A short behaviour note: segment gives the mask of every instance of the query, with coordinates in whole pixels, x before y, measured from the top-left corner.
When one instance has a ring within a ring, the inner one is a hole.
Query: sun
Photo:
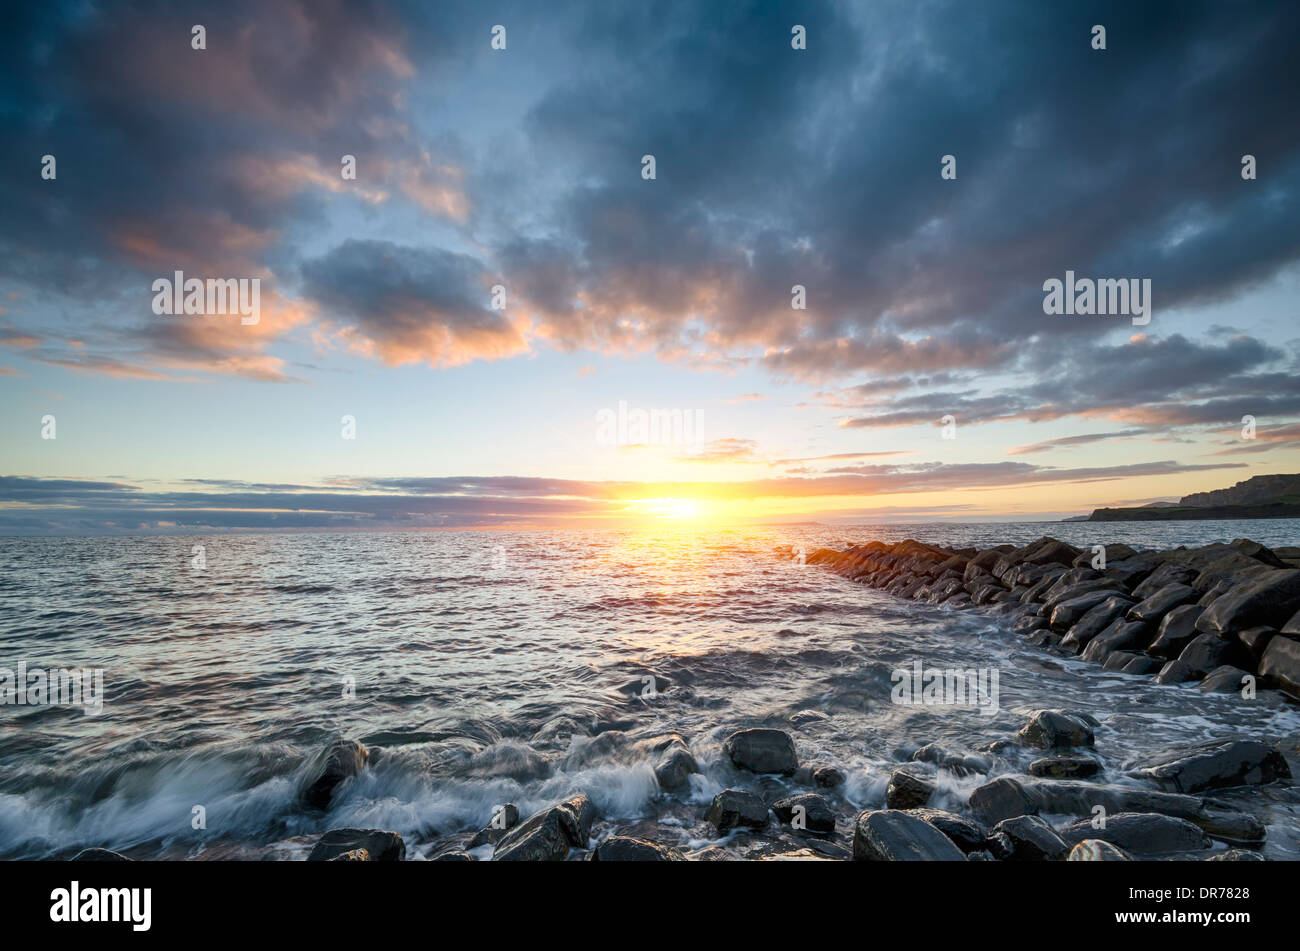
[[[638,514],[657,518],[680,520],[701,518],[704,513],[701,501],[693,499],[669,497],[663,498],[630,500],[629,507]]]

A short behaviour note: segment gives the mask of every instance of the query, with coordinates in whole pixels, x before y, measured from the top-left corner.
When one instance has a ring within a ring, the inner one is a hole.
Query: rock
[[[1235,641],[1225,640],[1209,633],[1202,633],[1192,640],[1179,656],[1178,660],[1189,670],[1194,677],[1201,677],[1218,667],[1227,664],[1242,666],[1250,662],[1243,647]]]
[[[560,861],[566,858],[571,848],[586,848],[596,813],[595,807],[585,794],[579,793],[561,802],[543,809],[511,829],[496,842],[492,861]]]
[[[1067,857],[1067,861],[1131,861],[1132,857],[1122,849],[1112,843],[1097,839],[1086,839],[1074,845]]]
[[[370,753],[361,743],[353,740],[340,740],[333,743],[318,757],[309,770],[307,778],[302,788],[301,796],[306,803],[316,809],[325,809],[329,806],[336,788],[347,779],[356,776],[365,767]]]
[[[1110,590],[1103,589],[1089,592],[1058,603],[1050,610],[1049,625],[1054,631],[1064,632],[1080,621],[1092,609],[1115,597]]]
[[[812,780],[814,785],[820,788],[834,788],[843,784],[845,780],[844,774],[834,766],[822,766],[816,768],[812,774]]]
[[[1161,758],[1138,769],[1134,774],[1155,783],[1161,789],[1183,793],[1192,793],[1204,790],[1270,783],[1278,779],[1288,779],[1292,776],[1282,753],[1260,742],[1251,740],[1219,740],[1195,746]]]
[[[1069,631],[1061,645],[1077,652],[1084,648],[1115,621],[1123,616],[1133,604],[1130,598],[1112,595],[1088,611]]]
[[[507,832],[518,824],[519,816],[517,807],[510,802],[501,806],[499,812],[494,810],[494,819],[499,825],[491,823],[479,831],[471,840],[467,847],[471,849],[487,844],[496,844]]]
[[[806,793],[781,799],[773,803],[772,809],[779,821],[796,829],[804,829],[815,832],[835,832],[835,817],[825,799],[815,794]]]
[[[1267,829],[1263,822],[1252,814],[1229,808],[1212,808],[1208,804],[1201,814],[1190,819],[1212,838],[1235,845],[1254,845],[1263,843],[1267,834]]]
[[[1027,771],[1031,776],[1057,778],[1088,778],[1101,772],[1101,763],[1095,759],[1083,756],[1058,756],[1037,759],[1029,764]]]
[[[1208,606],[1215,600],[1224,594],[1234,586],[1234,582],[1228,579],[1224,579],[1217,582],[1204,593],[1197,603],[1197,605],[1203,608]]]
[[[916,750],[911,757],[912,762],[927,762],[962,776],[980,773],[987,773],[993,766],[986,756],[970,753],[961,753],[952,751],[937,744],[929,743]]]
[[[405,843],[398,833],[370,829],[343,828],[328,831],[317,841],[308,857],[308,861],[328,861],[351,851],[366,851],[369,861],[402,861],[405,857]]]
[[[1041,710],[1035,712],[1028,723],[1016,735],[1017,739],[1028,745],[1046,749],[1066,747],[1092,746],[1094,742],[1093,726],[1098,722],[1087,714],[1068,713],[1062,710]]]
[[[737,857],[720,847],[711,845],[689,854],[688,861],[695,861],[714,862],[721,861],[736,861]]]
[[[1121,621],[1117,619],[1112,625],[1092,640],[1081,655],[1084,660],[1100,663],[1104,663],[1111,653],[1118,650],[1141,650],[1150,642],[1153,628],[1150,623],[1142,621]]]
[[[1177,607],[1194,603],[1199,597],[1198,592],[1189,585],[1176,583],[1167,585],[1131,608],[1127,616],[1129,620],[1142,621],[1154,624],[1159,622],[1165,614]]]
[[[1155,640],[1147,650],[1151,655],[1164,659],[1172,659],[1178,656],[1190,641],[1196,637],[1198,633],[1195,628],[1196,622],[1203,611],[1198,605],[1188,604],[1174,608],[1161,619]]]
[[[811,710],[801,710],[794,713],[789,716],[789,720],[792,724],[797,726],[809,723],[822,722],[829,719],[827,715],[819,711]]]
[[[768,808],[758,796],[744,790],[736,789],[726,789],[716,795],[712,801],[706,816],[707,820],[715,826],[720,833],[726,833],[740,826],[756,829],[765,828],[768,823]]]
[[[1300,611],[1297,611],[1281,628],[1281,633],[1296,636],[1300,636]]]
[[[1010,853],[1000,857],[1004,860],[1023,861],[1062,860],[1070,848],[1046,822],[1037,816],[1025,815],[1000,821],[991,831],[992,837],[1003,836],[1009,841]],[[1000,847],[1006,848],[1006,843],[999,842]]]
[[[757,773],[778,773],[792,775],[798,767],[797,753],[792,739],[785,731],[759,728],[738,731],[730,735],[723,744],[723,750],[737,767]]]
[[[1272,639],[1265,651],[1258,668],[1261,676],[1268,684],[1285,692],[1294,698],[1300,699],[1300,641],[1294,640],[1287,636],[1279,636]]]
[[[912,815],[933,826],[946,836],[964,852],[969,853],[982,849],[988,836],[987,831],[977,822],[947,811],[930,808],[907,809],[908,814]]]
[[[461,849],[449,849],[430,858],[429,861],[438,862],[470,862],[477,861],[476,857]]]
[[[1047,627],[1048,623],[1047,619],[1040,617],[1035,614],[1028,614],[1019,618],[1012,626],[1013,633],[1024,636],[1043,628]]]
[[[368,862],[372,860],[367,849],[360,848],[348,851],[334,856],[327,860],[332,862],[347,861],[357,861]]]
[[[1300,608],[1300,569],[1273,569],[1261,573],[1237,585],[1206,608],[1197,625],[1199,630],[1226,636],[1233,631],[1258,626],[1280,627]]]
[[[1142,654],[1137,654],[1127,661],[1120,669],[1122,673],[1134,675],[1145,675],[1154,674],[1162,668],[1162,662],[1155,658]]]
[[[1232,693],[1240,691],[1244,687],[1243,678],[1254,676],[1246,671],[1239,668],[1225,665],[1218,668],[1208,674],[1197,687],[1199,691],[1210,693]]]
[[[1187,567],[1173,563],[1165,563],[1156,569],[1144,580],[1131,591],[1134,599],[1143,600],[1171,584],[1179,584],[1190,585],[1198,572]]]
[[[889,809],[908,809],[926,806],[935,790],[934,785],[916,774],[900,768],[891,774],[886,793],[886,804]]]
[[[853,844],[853,858],[860,861],[965,861],[965,855],[949,838],[932,825],[907,812],[896,810],[878,810],[861,813],[856,822]]]
[[[646,861],[653,862],[676,861],[686,861],[683,855],[675,849],[658,845],[649,841],[628,836],[615,835],[605,839],[589,854],[588,861]]]
[[[1061,838],[1070,843],[1080,843],[1088,839],[1101,839],[1132,853],[1143,855],[1162,855],[1177,852],[1196,851],[1209,848],[1211,844],[1209,837],[1196,825],[1184,819],[1153,813],[1120,813],[1106,816],[1103,828],[1094,828],[1094,820],[1086,819],[1070,824],[1060,831]]]
[[[1262,658],[1270,641],[1279,632],[1269,627],[1260,626],[1236,632],[1236,637],[1257,665]]]
[[[655,768],[654,772],[660,787],[666,791],[674,791],[688,787],[690,775],[699,772],[697,762],[689,750],[684,747],[672,747]]]
[[[71,860],[81,862],[128,862],[133,860],[115,851],[97,847],[84,849],[75,855]]]
[[[1242,849],[1229,849],[1224,851],[1207,857],[1204,861],[1265,861],[1264,857],[1258,853]]]
[[[1138,812],[1158,812],[1191,820],[1204,814],[1202,799],[1189,795],[1149,791],[1122,786],[1063,780],[1021,783],[1009,777],[1001,777],[974,789],[969,800],[972,811],[981,821],[991,824],[1020,815],[1037,814],[1091,816],[1095,807],[1100,805],[1109,813]]]
[[[1157,684],[1171,685],[1182,684],[1197,677],[1188,665],[1179,660],[1173,660],[1166,663],[1154,679]]]

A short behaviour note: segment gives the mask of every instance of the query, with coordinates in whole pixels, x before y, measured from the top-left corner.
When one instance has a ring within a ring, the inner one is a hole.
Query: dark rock
[[[1156,683],[1166,685],[1177,685],[1195,679],[1197,675],[1189,666],[1180,660],[1175,659],[1165,664],[1155,678]]]
[[[126,862],[133,860],[115,851],[97,847],[93,847],[82,850],[73,857],[71,861],[86,862]]]
[[[707,813],[707,820],[715,826],[721,834],[741,826],[757,829],[765,828],[768,823],[768,808],[759,797],[747,791],[738,789],[726,789],[715,796]]]
[[[834,766],[822,766],[816,768],[812,774],[813,784],[820,788],[834,788],[843,784],[845,780],[844,774]]]
[[[699,771],[696,760],[689,750],[684,747],[673,746],[655,768],[655,776],[661,788],[667,791],[675,791],[689,786],[689,776]]]
[[[1062,860],[1070,848],[1046,822],[1037,816],[1025,815],[1000,821],[992,830],[991,836],[1004,836],[1010,841],[1011,851],[1002,860],[1023,861]]]
[[[1066,632],[1094,608],[1115,597],[1109,589],[1091,591],[1058,603],[1050,610],[1049,625],[1055,632]]]
[[[736,766],[757,773],[778,773],[790,775],[796,771],[798,763],[795,745],[790,735],[780,730],[759,728],[738,731],[730,735],[723,744],[723,749]]]
[[[779,821],[796,829],[804,829],[815,832],[833,832],[835,828],[835,818],[827,802],[820,796],[810,793],[806,793],[781,799],[773,803],[772,809]]]
[[[908,813],[930,824],[950,839],[964,852],[970,853],[982,849],[988,836],[987,831],[977,822],[947,811],[929,808],[907,809]]]
[[[1162,661],[1144,654],[1137,654],[1127,661],[1121,669],[1123,673],[1135,675],[1147,675],[1154,674],[1162,668]]]
[[[1230,849],[1217,853],[1207,857],[1204,861],[1265,861],[1264,857],[1258,853],[1243,849]]]
[[[1218,667],[1225,665],[1244,666],[1250,662],[1245,650],[1238,642],[1226,640],[1209,633],[1203,633],[1194,638],[1181,653],[1178,658],[1195,677],[1201,677]]]
[[[1069,631],[1062,642],[1062,646],[1079,652],[1097,636],[1107,629],[1113,622],[1122,617],[1133,604],[1130,598],[1114,595],[1107,598],[1087,612]]]
[[[1252,814],[1229,808],[1214,808],[1208,805],[1199,816],[1192,817],[1192,821],[1213,838],[1234,845],[1255,845],[1263,843],[1267,834],[1267,829],[1263,822]]]
[[[1204,593],[1197,603],[1197,605],[1203,608],[1208,606],[1219,597],[1226,593],[1234,586],[1234,582],[1228,579],[1224,579],[1217,582]]]
[[[475,857],[464,850],[458,849],[450,849],[431,857],[428,861],[439,862],[473,862],[478,860]]]
[[[1260,626],[1239,631],[1236,635],[1238,641],[1247,651],[1256,664],[1261,660],[1269,643],[1278,632],[1272,628]]]
[[[1170,584],[1182,584],[1189,585],[1194,579],[1198,572],[1190,568],[1173,563],[1165,563],[1156,569],[1144,580],[1131,591],[1134,599],[1143,600]]]
[[[1065,779],[1081,779],[1097,775],[1101,770],[1101,763],[1095,759],[1083,756],[1058,756],[1037,759],[1029,764],[1027,771],[1031,776]]]
[[[1158,812],[1191,820],[1203,814],[1203,800],[1193,796],[1164,792],[1155,792],[1122,786],[1063,780],[1021,783],[1009,777],[1001,777],[974,789],[970,797],[970,808],[981,821],[991,824],[1020,815],[1038,814],[1091,816],[1095,807],[1100,805],[1109,813],[1138,812]]]
[[[1197,687],[1199,691],[1210,693],[1234,693],[1243,689],[1243,678],[1254,676],[1248,672],[1239,668],[1230,666],[1221,666],[1208,674]]]
[[[1280,752],[1262,743],[1251,740],[1220,740],[1199,745],[1161,758],[1138,769],[1135,774],[1152,782],[1162,789],[1175,792],[1190,793],[1211,789],[1263,784],[1291,776],[1286,760]]]
[[[595,808],[586,795],[580,793],[560,803],[547,807],[510,829],[495,845],[492,861],[560,861],[566,858],[571,848],[586,848],[596,813]]]
[[[1074,845],[1067,857],[1067,861],[1131,861],[1132,857],[1122,849],[1112,843],[1096,838],[1084,840]]]
[[[1300,640],[1294,640],[1284,635],[1272,638],[1259,664],[1259,673],[1266,683],[1285,692],[1294,698],[1300,699]]]
[[[931,824],[907,812],[896,810],[879,810],[861,813],[856,822],[853,844],[853,858],[860,861],[965,861],[965,855],[950,839]]]
[[[1103,663],[1112,652],[1118,650],[1143,650],[1151,640],[1153,629],[1150,623],[1142,621],[1122,621],[1118,620],[1090,642],[1081,655],[1084,660]]]
[[[1021,617],[1013,624],[1012,629],[1015,634],[1024,636],[1042,628],[1047,627],[1048,620],[1033,614],[1028,614]]]
[[[1196,622],[1203,611],[1198,605],[1188,604],[1174,608],[1161,620],[1156,638],[1148,649],[1149,654],[1164,659],[1172,659],[1178,656],[1182,651],[1198,634],[1195,628]]]
[[[589,856],[589,861],[646,861],[653,862],[676,861],[686,861],[681,853],[674,849],[656,844],[649,841],[632,837],[615,835],[607,838],[598,844]]]
[[[1200,618],[1197,625],[1199,630],[1226,636],[1237,630],[1259,626],[1280,627],[1300,608],[1300,569],[1274,569],[1259,574],[1238,585],[1212,603]]]
[[[978,754],[954,752],[937,744],[931,743],[921,747],[912,754],[911,760],[915,762],[926,762],[960,775],[969,775],[988,772],[992,767],[991,761],[986,757]]]
[[[1128,852],[1143,855],[1162,855],[1171,853],[1202,850],[1211,847],[1210,839],[1198,826],[1184,819],[1152,813],[1121,813],[1104,817],[1104,828],[1096,828],[1093,820],[1080,820],[1060,830],[1060,837],[1069,843],[1076,844],[1089,839],[1099,839],[1117,846]]]
[[[336,862],[351,862],[353,861],[366,862],[372,861],[370,855],[367,849],[359,848],[333,856],[327,861]]]
[[[308,861],[326,861],[355,850],[364,850],[372,861],[399,861],[405,858],[405,843],[398,833],[376,830],[365,830],[353,828],[329,830],[317,841],[308,857]]]
[[[340,740],[331,744],[316,760],[312,765],[302,789],[302,798],[308,805],[318,809],[325,809],[329,806],[335,790],[344,781],[359,774],[366,764],[369,757],[367,749],[355,740]]]
[[[935,790],[935,786],[927,780],[907,770],[899,769],[891,774],[886,793],[886,803],[889,809],[910,809],[925,806],[929,801]]]
[[[1194,603],[1199,596],[1196,590],[1188,585],[1174,583],[1161,588],[1131,608],[1127,616],[1129,620],[1145,621],[1154,624],[1159,622],[1165,614],[1177,607]]]
[[[1017,739],[1028,745],[1046,749],[1067,747],[1090,746],[1094,744],[1093,726],[1098,722],[1087,714],[1069,713],[1062,710],[1039,710],[1032,715],[1030,721],[1016,735]]]
[[[486,844],[495,844],[511,829],[518,825],[519,815],[517,807],[511,803],[502,805],[499,812],[494,811],[494,821],[497,825],[491,822],[477,833],[466,848],[476,848]]]

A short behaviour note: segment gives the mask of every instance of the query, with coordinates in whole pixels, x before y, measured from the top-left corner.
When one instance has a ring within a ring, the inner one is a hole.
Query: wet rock
[[[961,753],[950,750],[937,744],[932,743],[922,746],[911,755],[911,761],[929,763],[960,775],[969,775],[988,772],[991,768],[991,763],[988,757],[971,753]]]
[[[1262,658],[1270,641],[1278,632],[1272,628],[1260,626],[1236,632],[1236,637],[1257,665]]]
[[[1173,660],[1164,665],[1154,679],[1156,683],[1166,685],[1174,685],[1184,683],[1191,680],[1196,679],[1196,675],[1188,665],[1179,660]]]
[[[796,829],[827,833],[835,831],[835,817],[825,799],[815,794],[807,793],[776,800],[771,807],[779,821]]]
[[[1258,853],[1243,849],[1229,849],[1204,858],[1204,861],[1221,861],[1225,862],[1234,861],[1265,861],[1264,857]]]
[[[519,820],[518,808],[512,803],[502,804],[499,810],[494,810],[494,820],[481,830],[472,838],[467,847],[471,849],[487,844],[496,844],[506,833],[517,825]]]
[[[1254,677],[1246,671],[1239,668],[1224,665],[1218,668],[1208,674],[1197,687],[1199,691],[1210,693],[1234,693],[1243,689],[1244,685],[1243,677]]]
[[[1156,637],[1148,649],[1149,654],[1164,659],[1172,659],[1178,656],[1198,634],[1195,628],[1196,622],[1204,609],[1194,604],[1186,604],[1173,609],[1163,617],[1158,628]]]
[[[1190,568],[1174,563],[1167,562],[1156,569],[1145,579],[1132,590],[1133,597],[1138,600],[1144,600],[1170,584],[1179,584],[1190,585],[1198,572]]]
[[[1028,614],[1021,617],[1013,624],[1012,629],[1015,634],[1022,636],[1027,635],[1037,630],[1047,627],[1048,622],[1047,619],[1040,617],[1035,614]]]
[[[1264,843],[1267,833],[1267,829],[1263,822],[1252,814],[1235,809],[1215,806],[1207,804],[1206,808],[1198,815],[1189,819],[1213,838],[1234,845],[1252,845]]]
[[[1234,582],[1228,579],[1224,579],[1217,582],[1207,590],[1198,601],[1197,605],[1203,608],[1208,606],[1216,599],[1224,594],[1234,586]]]
[[[1127,661],[1119,670],[1123,673],[1134,675],[1147,675],[1154,674],[1162,668],[1162,661],[1144,654],[1137,654]]]
[[[845,780],[844,774],[834,766],[821,766],[812,771],[812,782],[816,787],[831,789],[842,785]]]
[[[1153,628],[1150,623],[1142,621],[1117,621],[1090,642],[1081,655],[1084,660],[1100,663],[1104,663],[1111,653],[1118,650],[1143,650],[1151,640]]]
[[[760,829],[768,825],[768,808],[759,797],[747,791],[738,789],[726,789],[714,796],[705,818],[721,833],[726,833],[737,827]]]
[[[97,847],[84,849],[75,855],[71,860],[81,862],[126,862],[133,860],[115,851]]]
[[[825,721],[829,719],[827,715],[821,712],[813,710],[801,710],[790,715],[789,720],[795,726],[811,723]]]
[[[1244,666],[1249,663],[1249,659],[1243,647],[1235,641],[1226,640],[1209,633],[1203,633],[1194,638],[1181,653],[1178,658],[1195,677],[1201,677],[1218,667],[1225,665]]]
[[[450,849],[431,857],[428,861],[439,862],[472,862],[477,861],[476,857],[461,849]]]
[[[991,837],[1004,836],[1011,846],[1009,854],[999,857],[1007,861],[1023,861],[1062,860],[1070,848],[1045,821],[1036,816],[1025,815],[1001,821],[991,831]]]
[[[1300,569],[1273,569],[1261,573],[1236,586],[1211,604],[1198,621],[1198,630],[1228,636],[1232,631],[1259,626],[1277,627],[1284,624],[1300,607]]]
[[[1293,640],[1283,632],[1282,636],[1274,637],[1269,643],[1259,664],[1259,672],[1268,684],[1281,690],[1295,698],[1300,699],[1300,640]]]
[[[688,861],[695,861],[712,862],[721,861],[734,861],[738,860],[736,856],[721,847],[711,845],[697,851],[693,852],[688,855]]]
[[[690,775],[698,772],[698,765],[690,751],[683,746],[674,746],[668,750],[654,770],[656,778],[661,788],[667,791],[674,791],[688,787]]]
[[[347,779],[358,775],[365,766],[369,757],[366,747],[354,740],[340,740],[333,743],[319,755],[311,767],[301,792],[302,799],[315,809],[325,809],[329,806],[336,788]]]
[[[615,836],[606,837],[588,856],[589,861],[639,861],[646,862],[685,861],[684,856],[675,849],[659,845],[649,841],[628,836]]]
[[[970,808],[981,821],[991,824],[1020,815],[1034,814],[1091,816],[1095,807],[1100,805],[1109,813],[1140,812],[1158,812],[1191,820],[1203,814],[1203,800],[1190,795],[1142,790],[1129,787],[1065,780],[1042,781],[1022,783],[1009,777],[1001,777],[974,789],[970,797]]]
[[[1088,611],[1069,631],[1062,642],[1062,646],[1079,652],[1114,622],[1123,616],[1133,604],[1130,598],[1112,595]]]
[[[1175,792],[1190,793],[1211,789],[1263,784],[1290,778],[1291,774],[1284,756],[1271,747],[1254,740],[1220,740],[1199,745],[1162,757],[1139,768],[1134,774],[1152,782],[1162,789]]]
[[[1082,779],[1097,775],[1101,770],[1101,763],[1094,758],[1082,756],[1058,756],[1037,759],[1031,762],[1026,770],[1031,776],[1065,779]]]
[[[982,849],[988,836],[986,829],[977,822],[947,811],[930,808],[907,809],[908,814],[912,815],[931,825],[946,836],[964,852],[969,853]]]
[[[935,790],[934,784],[908,770],[898,769],[891,774],[886,793],[886,803],[889,809],[910,809],[925,806],[929,801]]]
[[[1049,625],[1054,631],[1061,632],[1067,631],[1093,609],[1115,597],[1109,590],[1104,589],[1092,591],[1059,603],[1050,610]]]
[[[1093,726],[1097,725],[1097,721],[1088,714],[1071,713],[1061,710],[1041,710],[1035,712],[1027,724],[1016,735],[1017,739],[1028,745],[1046,749],[1067,747],[1090,746],[1094,744]]]
[[[1211,847],[1210,839],[1201,829],[1190,821],[1172,816],[1152,813],[1121,813],[1106,816],[1103,828],[1096,828],[1093,820],[1086,819],[1070,824],[1060,831],[1061,838],[1069,843],[1076,844],[1089,839],[1099,839],[1117,846],[1128,852],[1141,855],[1163,855],[1172,853],[1202,850]]]
[[[1199,597],[1198,592],[1189,585],[1174,583],[1161,588],[1131,608],[1127,616],[1129,620],[1157,623],[1170,611],[1181,606],[1194,603]]]
[[[371,861],[370,854],[366,848],[354,849],[334,856],[327,861],[339,862],[342,861],[349,862],[356,861],[363,862],[367,862]]]
[[[860,861],[965,861],[965,855],[949,838],[932,825],[907,812],[896,810],[878,810],[861,813],[856,822],[853,844],[853,858]]]
[[[737,767],[757,773],[778,773],[792,775],[799,765],[793,739],[782,730],[758,728],[738,731],[730,735],[723,744],[723,750]]]
[[[586,795],[580,793],[560,803],[547,807],[510,829],[495,845],[492,861],[560,861],[566,858],[571,848],[586,848],[596,810]]]
[[[343,828],[328,831],[317,841],[308,857],[308,861],[326,861],[355,850],[363,850],[367,852],[371,861],[399,861],[405,858],[405,845],[401,836],[394,832],[369,829]]]
[[[1122,849],[1112,843],[1099,839],[1086,839],[1072,846],[1066,861],[1131,861],[1132,857]]]

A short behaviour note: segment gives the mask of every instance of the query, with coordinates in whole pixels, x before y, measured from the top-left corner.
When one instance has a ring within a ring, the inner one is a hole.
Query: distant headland
[[[1300,518],[1300,474],[1257,475],[1228,488],[1186,495],[1178,503],[1160,502],[1138,507],[1097,509],[1088,516],[1080,516],[1066,521],[1144,521],[1167,520],[1283,518]]]

